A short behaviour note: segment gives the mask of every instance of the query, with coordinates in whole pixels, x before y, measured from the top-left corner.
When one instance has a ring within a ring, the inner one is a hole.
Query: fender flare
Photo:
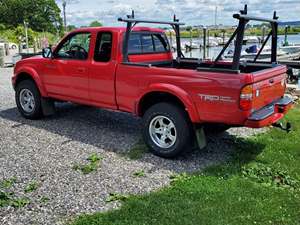
[[[17,81],[19,76],[23,73],[25,73],[31,77],[34,81],[36,83],[37,87],[38,88],[40,92],[42,97],[47,97],[47,93],[41,79],[39,75],[33,68],[29,67],[26,66],[21,68],[15,72],[15,82]]]
[[[163,83],[156,83],[154,84],[150,84],[147,89],[147,90],[142,93],[139,98],[137,106],[137,110],[139,108],[142,98],[146,95],[153,92],[164,92],[172,95],[176,97],[182,102],[186,109],[192,122],[199,122],[199,117],[198,112],[190,96],[186,91],[179,87],[175,85]]]

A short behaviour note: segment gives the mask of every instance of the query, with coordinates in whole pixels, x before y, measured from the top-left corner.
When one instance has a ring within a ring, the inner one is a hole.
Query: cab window
[[[152,34],[155,48],[156,53],[157,52],[165,52],[170,50],[169,47],[167,39],[165,35],[156,34]]]
[[[112,33],[108,32],[100,32],[99,34],[98,32],[97,38],[94,55],[94,60],[97,62],[109,62],[111,58],[112,44]]]
[[[160,33],[145,33],[139,32],[141,33],[131,33],[129,40],[128,50],[128,54],[146,54],[167,52],[170,50],[169,45],[167,39],[165,35]]]
[[[142,34],[141,37],[142,49],[142,53],[153,53],[154,51],[154,46],[152,36],[151,34]]]
[[[57,51],[56,52],[55,57],[63,59],[64,59],[87,60],[90,46],[91,33],[78,33],[74,35],[73,35],[68,38],[59,46]]]
[[[140,34],[137,34],[131,33],[129,40],[128,51],[129,54],[138,54],[142,53],[142,48]]]

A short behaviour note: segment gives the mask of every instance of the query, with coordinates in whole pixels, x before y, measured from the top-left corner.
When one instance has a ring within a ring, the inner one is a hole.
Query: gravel
[[[139,119],[125,113],[114,112],[66,103],[57,104],[58,112],[54,116],[36,121],[24,120],[18,112],[14,100],[14,92],[10,82],[10,78],[12,74],[12,68],[0,69],[0,180],[16,177],[16,183],[8,190],[14,192],[15,196],[29,199],[30,203],[23,208],[4,207],[0,208],[0,225],[15,225],[44,225],[63,224],[67,220],[81,213],[92,213],[98,211],[104,211],[119,207],[121,203],[115,202],[106,202],[110,193],[134,194],[141,194],[159,189],[169,184],[171,174],[177,173],[198,171],[208,166],[228,160],[233,149],[233,139],[237,136],[244,137],[265,131],[242,128],[233,128],[221,136],[208,137],[208,146],[203,150],[190,152],[175,160],[170,160],[159,158],[147,152],[141,159],[131,160],[123,156],[141,139],[140,134],[141,123]],[[97,171],[85,175],[73,169],[74,164],[87,162],[87,157],[93,153],[97,153],[103,158]],[[32,181],[38,182],[38,189],[29,193],[24,192],[25,187]],[[144,177],[134,177],[133,173],[142,169],[145,173]],[[42,198],[49,200],[43,203]]]

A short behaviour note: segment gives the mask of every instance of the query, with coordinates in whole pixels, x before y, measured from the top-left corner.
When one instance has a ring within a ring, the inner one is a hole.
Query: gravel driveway
[[[24,207],[19,208],[7,207],[0,208],[0,224],[11,225],[46,225],[61,224],[67,219],[77,214],[108,210],[119,206],[118,202],[106,202],[110,193],[137,194],[153,191],[169,184],[171,174],[185,172],[192,172],[228,159],[233,147],[233,137],[237,135],[248,136],[261,131],[242,128],[232,129],[224,135],[208,138],[208,147],[202,151],[195,151],[175,160],[166,160],[147,153],[140,159],[131,160],[124,156],[140,139],[140,120],[125,113],[112,112],[70,104],[58,104],[58,113],[54,116],[38,121],[25,120],[18,113],[14,100],[14,92],[11,86],[10,79],[12,72],[12,68],[0,69],[0,181],[15,177],[15,184],[9,189],[15,196],[29,199],[30,203]],[[74,170],[73,165],[79,163],[84,163],[91,153],[96,153],[103,158],[97,171],[87,174]],[[31,192],[25,193],[26,186],[34,181],[37,185],[36,189]],[[145,176],[137,177],[133,176],[134,173],[141,170],[145,171]]]

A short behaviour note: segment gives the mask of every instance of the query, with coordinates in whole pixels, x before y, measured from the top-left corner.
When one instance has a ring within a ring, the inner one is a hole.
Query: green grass
[[[24,191],[25,193],[29,193],[33,192],[38,189],[39,185],[37,181],[32,181],[25,187]]]
[[[12,187],[15,183],[16,182],[16,178],[14,177],[7,179],[0,182],[0,188],[3,188],[8,189]]]
[[[92,153],[87,159],[88,163],[86,164],[77,164],[73,166],[74,171],[75,170],[78,170],[82,172],[84,174],[88,174],[92,172],[97,170],[99,166],[100,162],[102,159],[102,157],[101,157],[95,153]]]
[[[148,152],[147,145],[146,147],[145,143],[141,140],[136,144],[127,152],[126,152],[125,156],[129,158],[130,159],[134,160],[141,159],[146,152]]]
[[[128,196],[123,194],[117,193],[110,193],[108,198],[106,200],[107,204],[109,202],[120,201],[124,201],[128,199],[130,197]]]
[[[25,197],[16,197],[14,192],[12,190],[14,187],[14,185],[17,181],[15,177],[1,181],[0,184],[0,208],[3,207],[8,207],[8,206],[16,208],[20,208],[24,207],[30,203],[31,202],[29,198]],[[31,181],[24,189],[24,193],[29,193],[34,191],[37,190],[38,186],[39,186],[37,182],[35,181]]]
[[[39,202],[43,204],[47,204],[50,200],[50,198],[46,197],[41,197],[39,200]]]
[[[125,224],[136,225],[156,224],[165,225],[190,225],[194,224],[213,225],[240,225],[261,224],[283,225],[287,224],[294,225],[300,224],[300,189],[299,185],[300,179],[300,107],[298,106],[285,118],[294,125],[293,131],[288,134],[275,128],[268,132],[249,139],[232,139],[235,150],[232,154],[232,160],[224,164],[211,167],[200,173],[188,175],[184,174],[171,176],[172,185],[157,192],[141,196],[133,196],[126,198],[120,209],[102,213],[97,213],[90,215],[81,215],[74,220],[72,225],[121,225]]]
[[[30,201],[29,199],[24,197],[22,198],[17,198],[15,197],[13,192],[3,191],[0,190],[0,208],[10,206],[16,208],[20,208],[25,206],[30,203]]]
[[[133,174],[133,177],[138,177],[136,178],[141,177],[145,177],[146,175],[144,170],[137,170],[139,171],[135,171]]]

